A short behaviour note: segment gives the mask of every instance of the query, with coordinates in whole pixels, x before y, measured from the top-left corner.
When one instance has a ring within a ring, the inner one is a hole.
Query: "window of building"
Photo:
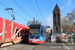
[[[60,25],[60,20],[58,20],[58,25]]]
[[[54,20],[54,25],[56,25],[56,20]]]
[[[54,13],[54,19],[56,19],[56,13]]]
[[[60,15],[61,14],[57,13],[57,19],[60,19]]]
[[[58,31],[58,27],[56,27],[56,31]]]

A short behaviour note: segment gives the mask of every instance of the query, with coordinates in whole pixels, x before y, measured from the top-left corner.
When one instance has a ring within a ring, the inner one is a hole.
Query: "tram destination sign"
[[[30,28],[39,28],[41,26],[39,25],[30,25]]]

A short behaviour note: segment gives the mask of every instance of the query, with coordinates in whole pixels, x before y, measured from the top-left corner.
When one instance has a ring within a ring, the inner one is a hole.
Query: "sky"
[[[4,9],[7,8],[13,8],[14,15],[15,19],[14,22],[21,23],[19,24],[27,25],[27,24],[28,21],[32,21],[35,16],[35,20],[39,20],[39,23],[40,21],[43,25],[47,25],[51,27],[52,29],[53,27],[53,11],[56,4],[57,4],[62,14],[62,17],[65,17],[67,14],[68,13],[72,11],[75,7],[75,0],[0,0],[0,17],[4,18],[2,19],[7,19],[12,20],[12,18],[10,14],[9,14],[7,10]],[[12,11],[10,10],[9,11],[12,15]],[[18,15],[14,12],[16,12],[20,15]],[[2,5],[3,4],[5,5]],[[22,7],[19,7],[20,6]]]

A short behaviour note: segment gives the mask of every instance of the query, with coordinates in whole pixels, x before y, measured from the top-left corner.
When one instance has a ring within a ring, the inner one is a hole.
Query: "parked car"
[[[71,38],[71,29],[68,29],[67,32],[68,38]]]
[[[75,39],[75,35],[71,35],[73,36],[71,37]]]

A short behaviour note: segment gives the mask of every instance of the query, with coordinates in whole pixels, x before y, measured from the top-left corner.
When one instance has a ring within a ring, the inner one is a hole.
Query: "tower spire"
[[[53,11],[54,12],[60,11],[60,10],[57,4],[56,5]]]

